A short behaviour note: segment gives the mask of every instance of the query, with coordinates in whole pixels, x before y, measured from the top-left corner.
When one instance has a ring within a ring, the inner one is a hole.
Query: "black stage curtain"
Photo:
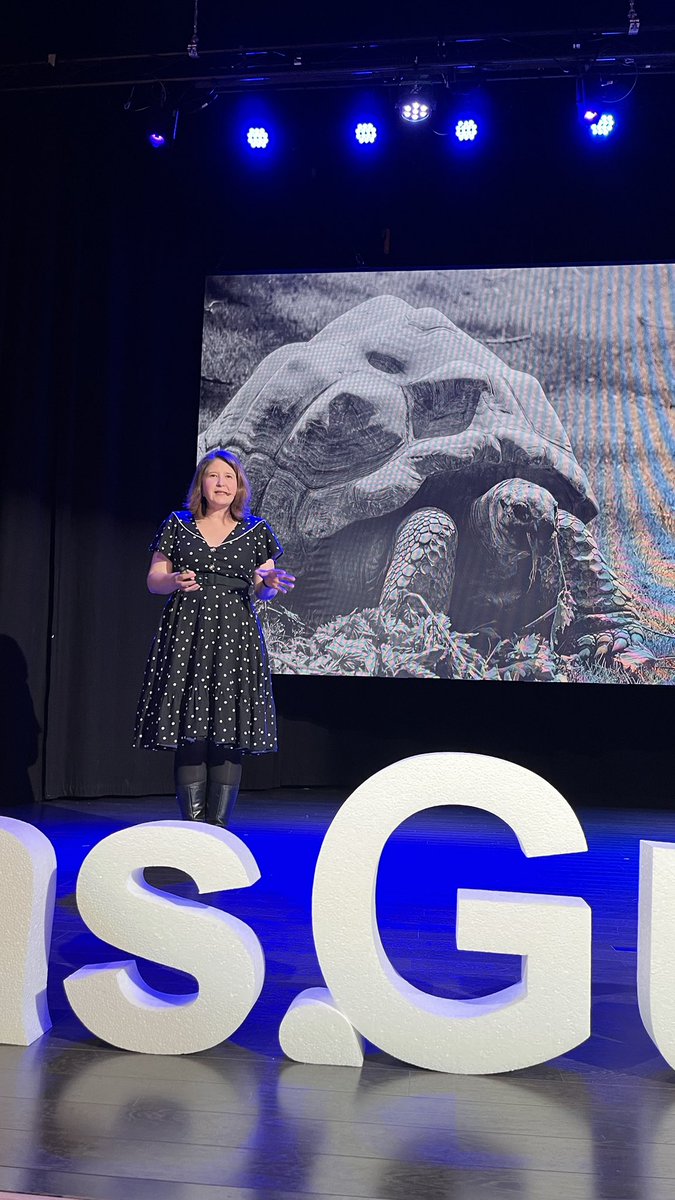
[[[6,433],[3,442],[2,630],[16,671],[28,660],[28,689],[41,735],[41,750],[24,734],[14,755],[30,767],[33,792],[44,796],[153,793],[170,790],[170,756],[131,751],[131,724],[143,665],[158,612],[144,588],[148,541],[163,512],[176,504],[194,461],[203,275],[193,249],[179,240],[180,204],[166,205],[162,176],[155,174],[155,187],[139,193],[133,169],[121,172],[114,146],[93,120],[77,123],[81,102],[46,112],[43,104],[26,105],[11,128],[13,170],[5,176],[3,194],[3,349]],[[10,683],[2,689],[8,711],[13,709]]]
[[[547,181],[547,220],[558,218],[556,245],[526,186],[502,175],[503,157],[492,164],[513,222],[501,239],[490,215],[496,192],[476,174],[461,197],[449,186],[421,226],[412,208],[417,182],[389,165],[378,180],[359,181],[297,153],[274,187],[263,174],[245,184],[238,168],[217,158],[217,124],[203,126],[211,148],[188,137],[165,158],[150,155],[134,123],[122,117],[121,100],[83,95],[4,100],[0,114],[6,168],[0,181],[0,362],[3,396],[0,528],[0,651],[3,806],[35,798],[147,795],[171,790],[171,756],[132,750],[131,733],[138,687],[162,600],[146,593],[147,545],[162,516],[180,503],[195,461],[204,275],[226,270],[340,268],[566,259],[672,257],[673,247],[657,236],[670,202],[649,185],[625,198],[625,221],[640,215],[646,240],[618,248],[618,220],[595,255],[583,229],[560,241],[560,218],[571,191]],[[542,686],[284,677],[276,681],[281,751],[247,763],[247,786],[351,786],[384,764],[408,754],[444,748],[502,755],[540,771],[575,801],[666,802],[670,787],[666,749],[659,749],[655,731],[663,722],[668,688]],[[385,258],[382,231],[391,228],[399,259]],[[609,172],[597,195],[609,205],[617,178]],[[459,221],[462,237],[448,237]]]

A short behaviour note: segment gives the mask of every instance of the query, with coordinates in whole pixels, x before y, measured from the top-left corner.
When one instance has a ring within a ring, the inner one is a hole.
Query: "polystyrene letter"
[[[293,1000],[282,1021],[279,1032],[279,1039],[282,1050],[292,1061],[358,1067],[363,1064],[363,1040],[344,1015],[337,1007],[327,988],[310,988],[302,992]]]
[[[570,806],[552,786],[530,771],[509,762],[476,755],[441,753],[410,758],[386,768],[362,784],[345,802],[327,832],[317,863],[313,896],[313,930],[321,969],[335,1004],[359,1032],[382,1049],[407,1063],[440,1071],[479,1074],[512,1070],[546,1061],[571,1049],[590,1036],[591,911],[581,898],[461,890],[458,896],[457,941],[459,948],[522,955],[525,960],[520,982],[489,996],[466,1000],[446,999],[423,992],[399,976],[386,956],[378,931],[375,896],[379,860],[386,841],[399,824],[417,812],[444,804],[472,807],[496,814],[514,830],[524,854],[529,857],[586,851],[585,835]]]
[[[675,1069],[675,844],[643,841],[640,844],[640,866],[637,967],[639,1009],[644,1026],[660,1052],[671,1067]]]
[[[52,1027],[46,996],[48,960],[55,900],[56,859],[53,847],[44,834],[33,826],[9,817],[0,817],[0,885],[2,900],[2,920],[0,928],[0,1042],[27,1046]]]
[[[188,899],[168,895],[147,884],[142,873],[147,866],[171,866],[190,874],[201,893],[250,886],[260,877],[258,867],[248,848],[232,833],[204,824],[162,820],[132,827],[109,836],[94,847],[82,865],[77,886],[77,901],[82,917],[96,936],[127,951],[196,976],[198,991],[177,996],[158,992],[143,981],[134,960],[82,968],[64,980],[69,1002],[82,1023],[97,1036],[115,1046],[144,1053],[183,1054],[207,1049],[231,1036],[249,1013],[260,993],[264,976],[264,956],[254,931],[236,917]]]

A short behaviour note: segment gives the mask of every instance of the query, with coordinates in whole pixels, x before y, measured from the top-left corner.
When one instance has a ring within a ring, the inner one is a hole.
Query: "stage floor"
[[[675,813],[593,810],[580,814],[589,842],[589,854],[530,861],[523,859],[512,834],[494,818],[466,810],[434,810],[409,820],[390,841],[383,856],[377,889],[382,940],[396,968],[417,986],[446,995],[465,996],[489,992],[516,980],[519,959],[457,952],[454,948],[454,894],[457,886],[580,895],[592,905],[594,916],[593,1036],[575,1051],[546,1065],[499,1077],[457,1077],[408,1068],[370,1047],[363,1070],[296,1065],[283,1058],[277,1037],[280,1020],[297,992],[322,983],[312,942],[309,914],[312,876],[322,837],[343,796],[327,792],[283,791],[242,796],[232,827],[255,855],[263,878],[251,888],[210,898],[252,925],[266,955],[266,981],[258,1004],[231,1041],[202,1054],[182,1058],[143,1056],[109,1049],[85,1031],[67,1007],[61,980],[82,965],[126,957],[95,940],[80,920],[73,897],[77,871],[89,848],[105,835],[134,822],[175,817],[171,800],[53,802],[37,810],[7,809],[8,815],[40,824],[56,847],[59,871],[49,994],[54,1029],[30,1048],[0,1046],[0,1191],[113,1200],[284,1200],[327,1196],[387,1200],[527,1198],[533,1200],[672,1200],[675,1195],[675,1076],[657,1052],[639,1021],[635,982],[639,838],[675,841]],[[186,978],[143,963],[145,978],[166,990],[183,991]],[[175,871],[154,871],[151,882],[182,895],[197,894]]]

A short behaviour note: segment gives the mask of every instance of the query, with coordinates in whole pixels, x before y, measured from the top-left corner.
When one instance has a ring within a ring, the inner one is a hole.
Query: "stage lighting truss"
[[[354,134],[356,141],[361,145],[366,145],[373,144],[377,138],[377,128],[372,122],[360,122],[355,126]]]
[[[428,99],[411,94],[416,86],[433,88],[443,80],[477,79],[489,84],[585,78],[610,63],[613,80],[631,82],[636,75],[675,75],[675,22],[667,24],[639,20],[635,0],[628,0],[627,22],[617,1],[617,20],[612,24],[552,29],[508,30],[471,36],[446,33],[372,41],[368,39],[306,45],[300,43],[206,48],[199,38],[195,13],[192,37],[185,51],[166,53],[156,48],[144,54],[73,58],[50,53],[45,60],[0,62],[0,91],[34,91],[109,86],[157,87],[159,66],[163,87],[177,83],[182,97],[188,88],[214,90],[220,95],[274,89],[362,87],[367,77],[369,87],[407,88],[411,114],[403,118],[416,124],[425,118]]]
[[[519,32],[515,41],[507,32],[471,37],[451,35],[328,43],[309,46],[300,44],[204,49],[199,43],[195,15],[193,35],[186,52],[68,59],[53,53],[44,61],[0,63],[0,92],[40,92],[74,88],[81,96],[88,89],[131,87],[122,109],[132,114],[144,114],[140,131],[153,151],[169,150],[175,140],[178,117],[200,111],[222,96],[270,91],[352,88],[384,89],[404,125],[425,125],[441,136],[455,135],[464,146],[482,138],[483,130],[477,119],[430,121],[435,112],[435,96],[445,114],[449,97],[469,89],[552,80],[576,81],[578,116],[596,142],[605,142],[617,131],[617,118],[600,106],[601,89],[613,84],[612,98],[601,102],[614,106],[630,96],[640,78],[675,76],[675,23],[663,27],[639,20],[633,0],[629,0],[628,25]],[[252,153],[268,149],[271,134],[260,125],[243,132],[237,124],[237,139],[245,138]],[[365,132],[370,123],[363,121],[353,131],[358,144],[365,147],[380,139],[382,129]],[[170,114],[171,126],[160,122]],[[161,61],[161,80],[158,76],[158,57]],[[584,113],[594,107],[590,120]],[[586,85],[592,98],[586,102]]]
[[[252,126],[248,130],[246,136],[247,143],[252,150],[263,150],[267,148],[270,140],[268,130],[261,126],[257,127]]]
[[[468,119],[458,119],[455,124],[454,131],[456,138],[461,142],[472,142],[478,137],[478,126],[476,122],[472,117]]]

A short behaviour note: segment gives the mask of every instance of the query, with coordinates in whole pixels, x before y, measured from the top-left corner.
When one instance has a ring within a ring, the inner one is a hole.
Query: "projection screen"
[[[198,455],[220,446],[240,456],[251,481],[253,510],[268,521],[285,547],[283,565],[297,576],[296,590],[261,609],[273,671],[280,673],[605,683],[673,683],[675,676],[675,269],[673,265],[616,266],[217,276],[206,281]]]

